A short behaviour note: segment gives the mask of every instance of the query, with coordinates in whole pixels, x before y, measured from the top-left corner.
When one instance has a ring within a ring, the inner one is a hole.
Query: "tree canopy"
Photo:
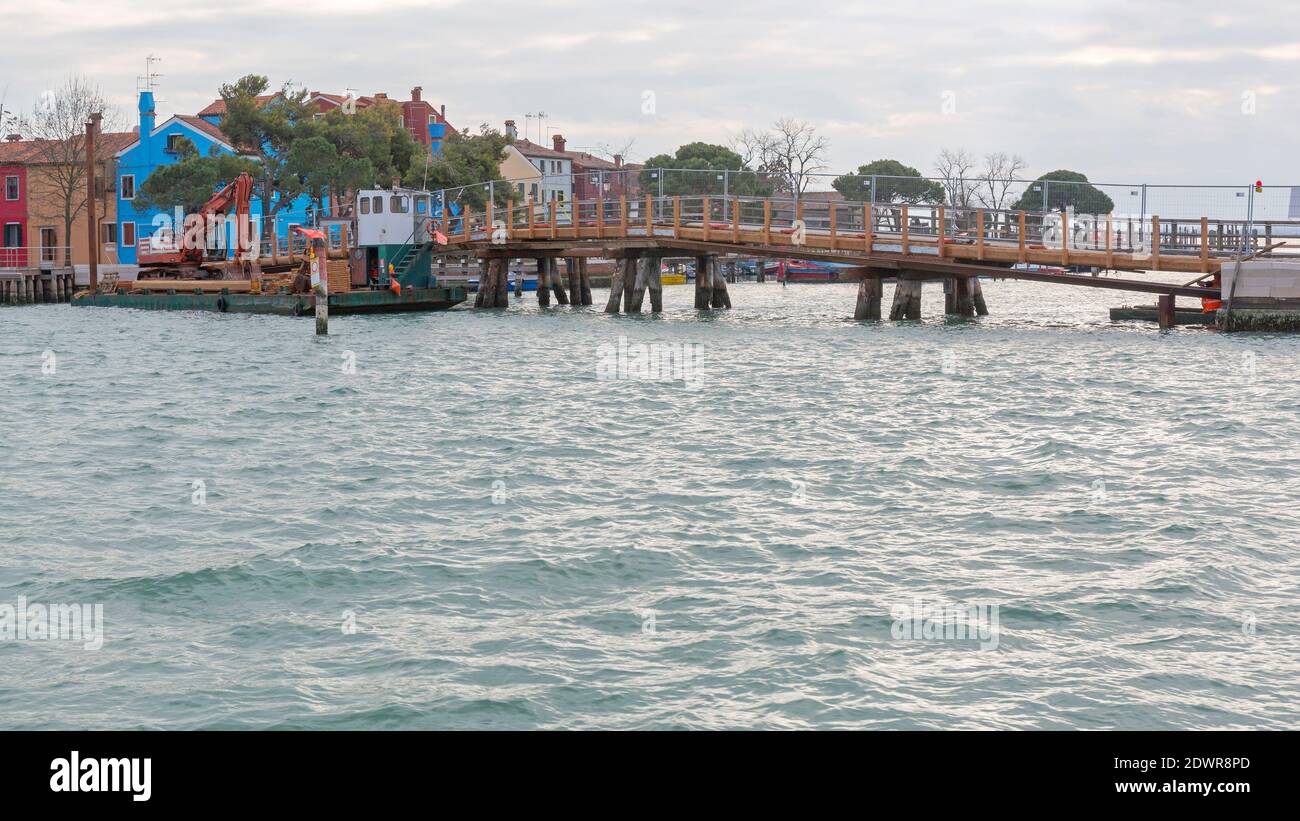
[[[872,192],[870,177],[875,176],[875,203],[942,203],[946,199],[943,185],[936,181],[923,179],[919,170],[892,159],[880,159],[859,167],[855,175],[843,175],[832,181],[832,186],[848,200],[865,201],[871,198]]]
[[[740,154],[722,145],[694,142],[679,147],[674,154],[662,154],[649,158],[639,176],[641,189],[658,193],[660,181],[655,176],[660,169],[684,169],[687,173],[665,170],[662,182],[664,196],[723,194],[724,186],[729,194],[749,196],[768,196],[773,190],[772,180],[746,166]],[[709,171],[720,172],[725,170],[736,173],[726,174],[727,180],[719,179],[720,173],[704,173]]]
[[[427,170],[422,156],[409,169],[409,175],[414,185],[423,186],[430,190],[451,189],[471,186],[448,196],[463,204],[481,208],[487,204],[487,192],[474,184],[503,179],[500,169],[510,139],[499,131],[483,123],[478,134],[470,134],[467,128],[459,132],[449,132],[438,154],[429,160]],[[495,186],[496,204],[504,206],[511,197],[510,185]],[[423,181],[427,173],[427,184]]]
[[[155,170],[140,188],[144,207],[166,208],[179,205],[191,211],[243,170],[255,179],[254,195],[261,201],[263,215],[273,215],[305,192],[321,208],[327,196],[346,201],[357,187],[392,187],[417,166],[423,170],[424,147],[401,124],[401,108],[396,102],[380,100],[349,115],[339,107],[318,118],[306,92],[285,86],[273,95],[266,95],[270,81],[262,75],[249,75],[221,87],[220,95],[227,108],[219,127],[241,156],[219,155],[201,156],[188,141],[182,141],[178,163]]]
[[[1048,211],[1055,211],[1072,207],[1076,213],[1104,214],[1113,212],[1114,203],[1111,198],[1088,182],[1087,177],[1081,173],[1062,169],[1050,172],[1039,177],[1035,182],[1054,181],[1072,184],[1046,185],[1046,206]],[[1035,190],[1035,185],[1030,185],[1012,206],[1010,210],[1040,211],[1044,206],[1044,190]]]

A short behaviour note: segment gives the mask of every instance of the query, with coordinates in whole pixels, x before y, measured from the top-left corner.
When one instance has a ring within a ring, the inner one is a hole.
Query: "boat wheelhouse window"
[[[408,197],[400,195],[392,195],[390,199],[390,213],[407,213],[409,210],[409,201]]]
[[[370,200],[367,196],[360,198],[360,213],[367,216],[370,212]]]
[[[428,198],[425,196],[420,196],[415,199],[416,207],[416,212],[420,214],[424,214],[428,212]]]
[[[377,195],[372,197],[373,213],[378,214],[383,214],[383,199],[382,195]]]

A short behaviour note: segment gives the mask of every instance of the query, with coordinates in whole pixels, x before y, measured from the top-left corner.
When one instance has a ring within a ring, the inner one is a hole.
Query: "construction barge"
[[[215,195],[184,225],[184,240],[170,228],[139,240],[140,278],[123,282],[112,276],[71,298],[73,306],[301,316],[351,315],[447,310],[467,300],[465,287],[455,284],[441,285],[433,273],[432,262],[438,246],[447,242],[436,229],[430,193],[411,189],[368,189],[357,192],[349,217],[321,219],[319,229],[294,226],[287,237],[272,237],[265,255],[262,245],[248,237],[250,177],[245,173]],[[192,241],[195,225],[201,230],[204,222],[220,225],[205,236],[218,238],[215,248]]]

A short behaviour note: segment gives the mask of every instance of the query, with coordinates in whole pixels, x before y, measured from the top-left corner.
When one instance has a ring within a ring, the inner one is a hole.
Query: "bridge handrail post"
[[[977,210],[977,259],[983,261],[985,256],[985,209],[981,208]]]
[[[903,255],[910,255],[909,236],[909,223],[908,206],[906,203],[901,206],[901,247]]]
[[[1023,263],[1027,262],[1026,243],[1026,212],[1023,210],[1018,210],[1018,262]]]
[[[673,196],[673,238],[680,238],[681,216],[681,200],[680,196]]]
[[[703,241],[709,241],[710,235],[711,209],[710,197],[706,196],[703,199],[703,213],[702,217],[703,237]]]
[[[771,202],[770,198],[764,198],[764,225],[763,229],[764,237],[764,244],[771,245],[771,219],[772,217]]]
[[[1208,216],[1202,216],[1200,222],[1200,241],[1199,245],[1200,255],[1200,273],[1209,273]]]
[[[833,201],[828,203],[828,211],[829,229],[831,248],[834,251],[837,247],[837,212],[836,205]]]
[[[596,201],[597,214],[596,216],[597,238],[603,238],[605,233],[604,229],[605,225],[605,202],[603,197],[598,197]]]
[[[1159,271],[1160,255],[1160,216],[1152,214],[1152,271]]]
[[[873,253],[874,239],[873,240],[874,224],[874,203],[868,202],[863,205],[864,227],[864,243],[867,254]]]
[[[1112,214],[1108,213],[1106,220],[1106,247],[1107,251],[1106,255],[1107,267],[1108,270],[1113,270],[1114,260],[1113,234],[1112,231]]]
[[[628,213],[626,195],[620,195],[619,202],[620,216],[620,235],[626,238],[628,230],[628,224],[627,219]]]
[[[938,256],[941,260],[945,255],[944,243],[945,237],[946,219],[945,207],[941,205],[937,209],[937,220],[938,224],[936,238]]]

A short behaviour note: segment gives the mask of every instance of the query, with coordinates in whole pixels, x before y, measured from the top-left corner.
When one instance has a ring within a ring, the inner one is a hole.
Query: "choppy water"
[[[945,324],[937,286],[928,286],[923,323],[852,323],[853,286],[732,285],[735,311],[697,316],[688,287],[667,288],[664,316],[607,317],[596,309],[537,308],[533,294],[507,312],[335,319],[331,338],[315,339],[309,320],[45,307],[0,309],[0,603],[102,603],[106,626],[99,651],[68,641],[0,640],[0,724],[5,727],[588,728],[1131,728],[1296,727],[1300,689],[1297,534],[1300,530],[1300,339],[1109,323],[1104,311],[1126,295],[1021,283],[986,283],[992,317]],[[699,381],[597,380],[598,348],[626,343],[699,343],[703,358]],[[970,641],[896,638],[893,614],[917,601],[998,606],[997,648]]]

